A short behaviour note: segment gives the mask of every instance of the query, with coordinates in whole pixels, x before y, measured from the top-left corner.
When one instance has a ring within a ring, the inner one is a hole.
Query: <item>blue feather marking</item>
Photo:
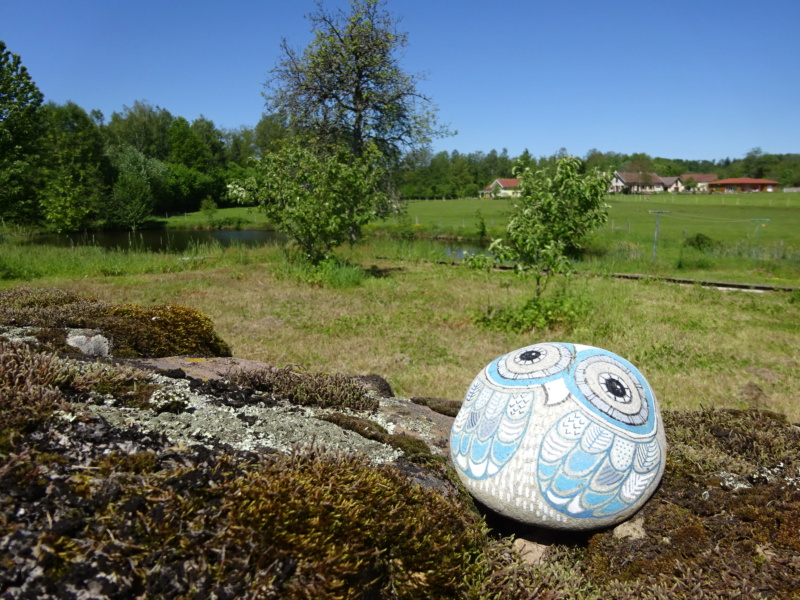
[[[556,494],[563,497],[574,497],[581,490],[587,486],[588,482],[585,478],[574,478],[562,472],[559,472],[550,485],[551,490]]]
[[[560,513],[577,518],[606,518],[628,509],[636,500],[627,501],[620,498],[621,490],[633,472],[634,464],[623,470],[615,469],[610,461],[610,453],[619,435],[595,422],[587,427],[581,427],[581,416],[574,412],[563,416],[546,434],[537,462],[537,474],[540,490],[546,502]],[[641,442],[634,442],[638,466],[647,468],[647,472],[658,469],[660,452],[657,442],[652,438]]]
[[[597,511],[597,508],[613,499],[616,494],[616,492],[605,494],[601,494],[591,491],[587,491],[582,498],[582,502],[593,511]]]
[[[570,454],[567,459],[565,465],[566,471],[572,476],[587,476],[595,469],[597,465],[604,457],[604,455],[598,454],[591,454],[583,451],[577,446]]]
[[[468,435],[462,433],[460,437],[458,452],[461,455],[467,456],[468,455],[470,443],[472,438]]]
[[[495,439],[492,445],[492,453],[491,458],[493,463],[499,467],[505,464],[513,455],[519,445],[519,441],[516,441],[510,444],[506,444],[496,439]]]
[[[459,447],[462,435],[461,432],[457,432],[453,429],[451,429],[450,436],[450,446],[455,454],[460,454]]]
[[[473,438],[469,458],[475,463],[480,463],[486,460],[488,455],[491,444],[490,440],[483,442]]]
[[[621,501],[618,497],[616,499],[607,505],[599,508],[596,512],[596,516],[600,517],[607,516],[611,516],[620,512],[627,509],[630,505]]]
[[[550,479],[554,476],[557,471],[559,467],[559,463],[548,463],[540,462],[538,466],[538,477],[540,481],[545,481]]]
[[[487,419],[485,414],[483,420],[477,428],[476,433],[478,439],[487,440],[495,435],[503,415],[499,415],[491,420]]]
[[[597,473],[593,482],[605,488],[618,485],[624,480],[627,474],[627,471],[620,471],[614,468],[607,462]]]

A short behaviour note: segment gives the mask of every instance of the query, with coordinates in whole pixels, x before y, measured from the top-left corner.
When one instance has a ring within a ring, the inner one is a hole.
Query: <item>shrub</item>
[[[702,233],[697,233],[697,234],[687,237],[684,242],[684,246],[691,247],[703,252],[708,252],[714,250],[720,244],[707,235]]]
[[[519,307],[490,307],[487,311],[479,313],[475,319],[476,323],[490,330],[506,332],[526,332],[557,328],[570,328],[587,315],[591,309],[592,304],[588,296],[571,294],[564,289],[553,295],[547,296],[532,297]]]

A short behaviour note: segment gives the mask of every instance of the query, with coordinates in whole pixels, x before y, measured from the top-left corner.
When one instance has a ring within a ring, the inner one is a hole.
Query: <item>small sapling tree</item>
[[[490,252],[500,260],[513,262],[518,273],[532,277],[535,282],[535,296],[519,312],[498,311],[496,327],[515,329],[528,329],[566,321],[580,311],[580,304],[563,294],[557,300],[556,304],[545,302],[542,296],[551,278],[556,275],[570,276],[574,271],[572,258],[578,253],[583,237],[607,221],[607,206],[604,202],[611,176],[595,170],[583,173],[580,159],[566,155],[558,158],[554,164],[534,170],[530,167],[514,170],[520,179],[520,196],[516,198],[505,236],[491,243]]]
[[[346,242],[354,243],[360,235],[361,227],[373,219],[379,206],[386,200],[382,190],[383,170],[378,166],[380,154],[374,145],[369,144],[360,158],[355,158],[348,148],[320,151],[313,146],[294,139],[284,143],[280,149],[263,157],[255,166],[252,175],[244,180],[229,185],[229,197],[245,204],[258,204],[275,225],[290,236],[300,248],[305,259],[316,265],[329,256],[334,248]]]
[[[611,176],[594,170],[582,174],[580,159],[570,156],[563,156],[558,159],[553,167],[534,170],[528,167],[514,173],[521,178],[520,195],[514,202],[513,213],[508,224],[505,237],[494,241],[490,249],[499,258],[513,262],[518,272],[530,275],[535,279],[536,297],[540,297],[551,277],[557,274],[570,275],[573,271],[571,258],[579,251],[581,242],[586,235],[607,221],[607,206],[604,202]]]

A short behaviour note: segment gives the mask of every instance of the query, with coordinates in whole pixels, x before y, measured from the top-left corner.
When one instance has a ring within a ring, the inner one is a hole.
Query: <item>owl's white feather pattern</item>
[[[614,435],[607,429],[593,423],[587,429],[581,439],[581,447],[585,452],[594,453],[604,451],[610,447],[614,440]]]
[[[526,431],[535,396],[533,390],[511,395],[503,390],[496,390],[479,378],[471,388],[451,431],[451,449],[458,465],[471,477],[478,479],[492,476],[498,473],[517,451]]]

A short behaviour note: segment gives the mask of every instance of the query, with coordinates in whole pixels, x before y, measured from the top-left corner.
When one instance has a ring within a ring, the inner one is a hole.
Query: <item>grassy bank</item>
[[[800,305],[794,293],[751,294],[652,282],[631,282],[586,275],[572,282],[571,291],[586,296],[592,309],[571,328],[517,334],[486,331],[475,324],[474,317],[490,305],[521,304],[531,293],[530,283],[505,272],[481,273],[431,262],[442,247],[386,242],[341,252],[356,266],[333,278],[316,278],[287,262],[281,249],[198,248],[195,256],[143,253],[98,253],[90,249],[56,250],[63,259],[39,257],[40,276],[26,284],[57,286],[115,302],[188,305],[210,315],[221,337],[231,345],[235,356],[279,365],[296,364],[313,371],[382,374],[400,396],[436,396],[460,399],[477,372],[495,357],[517,347],[544,340],[571,341],[604,347],[629,359],[645,373],[666,409],[710,407],[758,407],[785,413],[800,422],[800,365],[796,349],[800,346]],[[47,263],[69,265],[60,271],[44,269]],[[20,280],[5,280],[2,286],[19,285]]]
[[[243,229],[272,229],[273,227],[262,212],[255,207],[231,207],[206,212],[202,211],[174,214],[155,215],[164,225],[168,229],[193,229],[216,228]]]

